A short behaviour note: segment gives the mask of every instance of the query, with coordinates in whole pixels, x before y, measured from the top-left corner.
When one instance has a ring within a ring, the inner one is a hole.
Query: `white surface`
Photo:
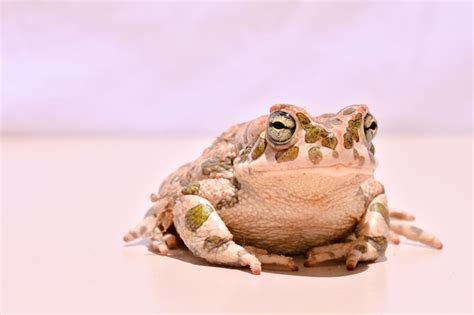
[[[214,135],[236,121],[243,121],[262,114],[261,106],[266,108],[275,103],[290,103],[304,107],[315,115],[330,112],[347,105],[367,103],[386,130],[409,131],[471,130],[472,84],[472,2],[438,1],[374,1],[238,2],[92,1],[0,1],[3,9],[1,19],[2,29],[3,129],[12,133],[57,133],[104,132],[116,134],[153,134],[169,131],[185,133],[199,131]],[[446,115],[446,107],[454,114]]]
[[[162,257],[149,253],[144,245],[124,246],[120,238],[128,228],[138,222],[147,208],[149,194],[156,190],[164,176],[180,164],[199,155],[209,139],[174,140],[113,138],[3,138],[2,165],[2,264],[3,312],[206,312],[217,311],[240,312],[430,312],[472,312],[472,245],[472,138],[459,136],[423,138],[407,137],[378,137],[375,141],[380,165],[377,176],[385,185],[391,205],[416,213],[418,226],[434,232],[444,241],[445,249],[438,251],[407,242],[399,246],[389,245],[387,260],[361,267],[354,272],[347,272],[343,265],[302,268],[297,273],[266,270],[259,276],[250,275],[249,271],[211,266],[193,257],[185,250],[174,252],[172,257]]]

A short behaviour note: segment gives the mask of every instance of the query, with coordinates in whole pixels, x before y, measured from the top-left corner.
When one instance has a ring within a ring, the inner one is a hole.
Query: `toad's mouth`
[[[314,174],[328,176],[336,176],[359,175],[373,176],[375,168],[371,167],[362,167],[354,165],[349,166],[341,163],[331,165],[314,167],[315,166],[310,166],[292,165],[291,163],[282,167],[281,165],[277,165],[278,167],[273,166],[255,165],[251,165],[247,167],[236,166],[236,172],[244,172],[250,175],[261,175],[266,174],[275,176],[280,175],[284,175],[290,173],[297,175],[308,174]]]

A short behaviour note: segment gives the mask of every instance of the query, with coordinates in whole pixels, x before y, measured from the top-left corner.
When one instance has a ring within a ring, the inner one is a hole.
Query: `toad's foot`
[[[323,246],[315,247],[307,252],[307,259],[304,264],[305,267],[310,267],[325,261],[341,259],[345,257],[350,247],[350,241],[345,243],[337,243]]]
[[[401,235],[411,240],[420,242],[431,247],[438,249],[442,249],[443,245],[441,241],[434,235],[421,229],[417,227],[412,225],[395,223],[390,223],[390,229],[395,233]]]
[[[210,202],[205,198],[195,195],[184,195],[179,197],[173,209],[174,219],[175,226],[181,238],[194,255],[202,258],[211,263],[233,266],[239,266],[250,267],[253,274],[261,274],[261,263],[257,257],[249,252],[241,246],[232,241],[232,235]]]
[[[149,247],[151,251],[163,255],[168,255],[170,249],[173,249],[177,247],[177,239],[175,235],[170,233],[165,233],[164,230],[167,230],[171,224],[172,219],[169,212],[163,212],[166,201],[162,200],[155,201],[155,203],[147,212],[141,223],[131,229],[124,235],[123,239],[126,243],[141,238],[150,238]],[[154,195],[153,194],[152,199],[153,201]]]
[[[269,254],[266,250],[258,248],[251,246],[245,246],[244,248],[250,253],[255,255],[262,264],[273,265],[281,266],[286,267],[292,271],[298,271],[298,267],[292,257],[282,256],[284,255]]]
[[[388,236],[389,241],[394,244],[398,245],[400,242],[400,240],[399,235],[392,231],[389,231]]]
[[[442,249],[443,245],[441,241],[434,235],[419,228],[413,225],[403,224],[392,222],[390,225],[389,240],[396,244],[400,244],[399,234],[411,240],[419,242],[431,247],[438,249]],[[390,209],[390,218],[393,219],[403,221],[415,221],[415,216],[406,212],[402,211],[395,211],[392,209]]]
[[[170,249],[175,249],[177,246],[177,240],[176,236],[170,233],[163,234],[161,230],[157,227],[153,231],[149,246],[150,250],[164,256],[168,255]]]
[[[402,211],[395,210],[391,208],[390,207],[389,214],[389,215],[391,219],[407,221],[413,221],[415,220],[415,216],[409,213]]]
[[[124,235],[123,239],[125,242],[129,242],[147,235],[148,234],[152,231],[153,231],[157,224],[158,220],[156,216],[152,215],[147,215],[142,221],[142,222],[135,227],[131,229]]]
[[[375,261],[380,255],[381,251],[385,249],[387,245],[386,237],[362,237],[350,242],[330,244],[330,245],[316,247],[307,252],[307,259],[304,264],[305,267],[311,267],[319,263],[331,260],[345,259],[347,270],[354,270],[359,261]]]

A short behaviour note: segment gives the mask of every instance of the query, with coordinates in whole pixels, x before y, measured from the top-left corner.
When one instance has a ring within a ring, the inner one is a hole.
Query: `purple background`
[[[272,103],[289,103],[302,106],[315,115],[339,110],[342,106],[366,102],[386,132],[459,132],[472,130],[472,3],[387,3],[315,3],[243,3],[85,2],[66,3],[52,2],[2,2],[2,129],[4,133],[35,134],[170,134],[216,134],[231,124],[266,113]]]

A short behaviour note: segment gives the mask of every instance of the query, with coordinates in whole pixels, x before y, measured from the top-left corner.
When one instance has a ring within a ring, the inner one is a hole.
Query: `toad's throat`
[[[312,247],[342,239],[351,234],[364,212],[366,200],[360,186],[360,182],[364,180],[365,175],[355,175],[343,177],[325,177],[307,173],[288,176],[282,181],[281,177],[275,177],[268,173],[263,179],[261,175],[252,182],[243,182],[239,195],[239,203],[230,208],[221,209],[219,213],[226,224],[233,234],[236,241],[268,250],[275,253],[286,254],[299,254]]]

